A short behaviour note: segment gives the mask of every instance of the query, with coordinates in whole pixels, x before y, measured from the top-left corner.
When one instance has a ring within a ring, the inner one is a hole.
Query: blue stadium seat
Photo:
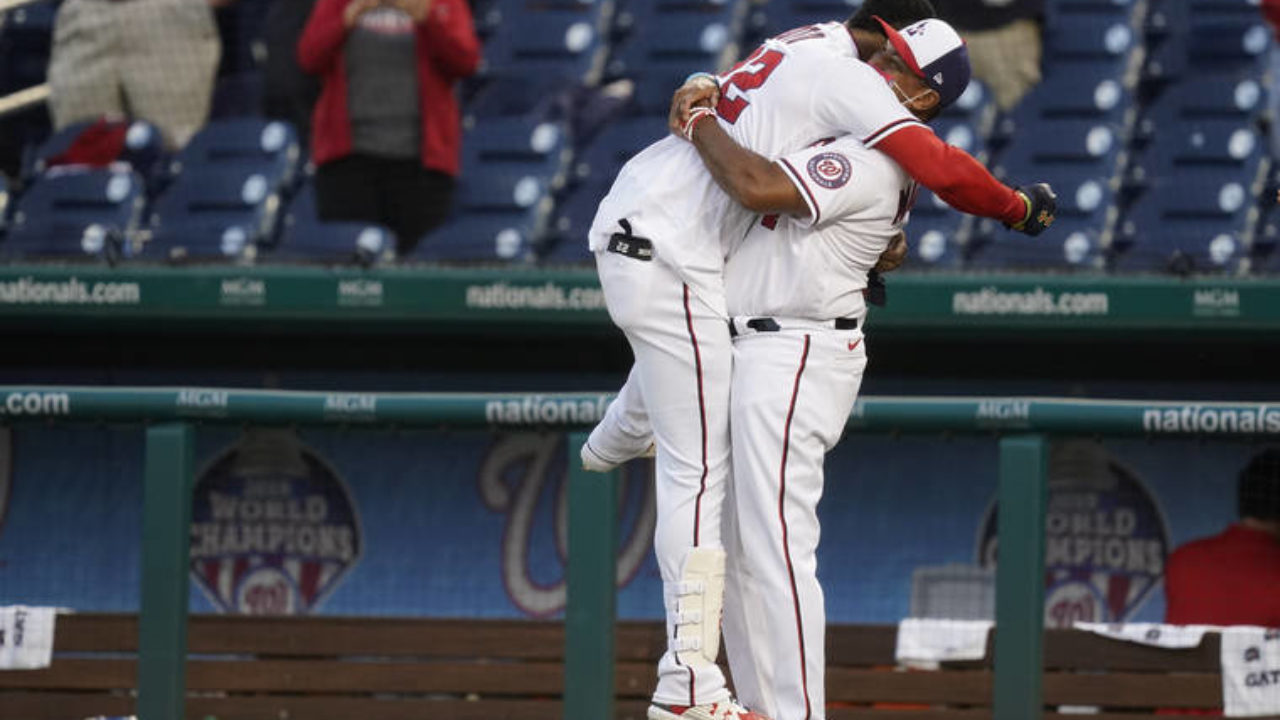
[[[546,121],[528,115],[472,118],[463,140],[464,164],[485,163],[517,163],[527,166],[530,171],[538,171],[554,177],[562,171],[567,152],[567,131],[562,123]]]
[[[622,37],[614,45],[605,69],[605,78],[628,78],[636,83],[635,100],[641,112],[665,115],[673,92],[689,73],[697,71],[716,71],[724,69],[737,56],[745,4],[735,0],[719,3],[702,0],[681,5],[635,3],[630,10],[619,13]]]
[[[606,127],[588,146],[578,151],[573,162],[568,191],[559,199],[550,223],[548,245],[538,249],[543,261],[554,263],[587,261],[591,258],[587,245],[587,233],[600,200],[604,197],[620,169],[630,157],[667,134],[665,117],[645,116],[619,120]]]
[[[1116,268],[1120,270],[1179,271],[1175,263],[1182,263],[1184,271],[1205,272],[1225,271],[1234,272],[1246,255],[1248,226],[1256,212],[1247,185],[1231,178],[1216,177],[1199,173],[1176,179],[1168,178],[1139,199],[1121,222],[1116,238],[1125,244],[1124,252],[1116,258]]]
[[[1121,71],[1129,52],[1138,44],[1135,34],[1128,22],[1105,16],[1085,15],[1068,15],[1057,19],[1046,28],[1045,53],[1048,65],[1064,59],[1085,60],[1112,60]]]
[[[1051,117],[1103,117],[1119,120],[1132,101],[1131,92],[1126,86],[1123,76],[1115,73],[1116,68],[1109,62],[1062,60],[1047,68],[1043,80],[1024,97],[1017,110],[1021,114],[1030,109],[1036,116]]]
[[[163,168],[159,166],[165,156],[163,138],[158,128],[147,120],[135,119],[128,122],[124,137],[124,145],[119,159],[148,180]],[[28,157],[28,166],[23,174],[29,179],[48,170],[50,159],[67,151],[78,136],[98,121],[85,121],[72,124],[54,133],[36,148]]]
[[[793,28],[834,21],[844,22],[862,4],[856,0],[773,0],[767,3],[753,4],[747,21],[745,44],[753,46],[766,38],[775,36]]]
[[[249,164],[266,178],[272,191],[289,188],[295,184],[301,168],[301,147],[294,127],[288,122],[258,118],[241,117],[209,121],[195,136],[171,163],[170,169],[175,176],[190,170],[200,173],[226,163],[234,169]]]
[[[1037,167],[1034,171],[1045,173],[1034,177],[1050,181],[1057,195],[1057,217],[1050,229],[1036,238],[1027,238],[1006,229],[993,220],[983,219],[974,231],[970,252],[970,266],[975,268],[1000,269],[1050,268],[1069,269],[1091,269],[1100,267],[1103,254],[1109,245],[1114,219],[1113,209],[1116,197],[1114,167],[1109,165],[1087,165],[1055,164]]]
[[[97,257],[112,261],[133,254],[128,238],[138,222],[144,200],[144,183],[137,174],[126,170],[52,171],[26,190],[16,204],[11,227],[0,247],[0,254],[7,258],[24,257]]]
[[[1251,73],[1244,74],[1230,72],[1189,75],[1169,85],[1144,107],[1134,130],[1134,144],[1144,146],[1153,140],[1160,129],[1167,129],[1186,120],[1227,119],[1243,124],[1259,121],[1267,106],[1270,89]]]
[[[1186,24],[1170,21],[1172,31],[1149,47],[1148,56],[1142,69],[1143,81],[1149,83],[1169,83],[1191,74],[1211,72],[1232,72],[1251,73],[1258,77],[1265,71],[1267,54],[1271,41],[1271,32],[1257,15],[1248,18],[1194,17]]]
[[[453,214],[447,222],[424,239],[413,253],[412,258],[436,261],[475,261],[500,262],[523,261],[528,257],[551,205],[552,179],[521,163],[473,162],[464,166],[459,178]]]
[[[967,216],[952,209],[930,191],[922,187],[919,191],[905,228],[909,240],[911,267],[917,269],[928,269],[957,268],[962,258],[970,220]]]
[[[526,7],[518,3],[499,3],[490,13],[494,28],[484,47],[484,59],[479,73],[470,83],[474,88],[468,111],[484,115],[511,115],[527,113],[559,92],[581,84],[593,84],[598,80],[605,57],[604,35],[607,31],[606,2],[582,3],[585,11]]]
[[[313,184],[307,183],[302,186],[292,199],[283,218],[280,242],[271,248],[270,259],[277,260],[311,261],[329,263],[345,263],[354,262],[365,265],[374,263],[395,247],[394,235],[390,230],[380,225],[360,222],[347,222],[321,221],[318,215]]]
[[[175,261],[198,260],[253,260],[262,244],[269,244],[273,238],[280,202],[278,191],[271,179],[278,168],[272,158],[267,160],[212,163],[182,175],[156,200],[149,224],[149,236],[143,246],[141,255],[149,259]]]

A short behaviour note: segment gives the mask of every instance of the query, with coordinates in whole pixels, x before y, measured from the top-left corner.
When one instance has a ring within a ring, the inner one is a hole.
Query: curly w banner
[[[520,618],[559,617],[564,609],[567,548],[566,476],[570,456],[562,433],[347,430],[243,430],[202,428],[198,434],[191,543],[191,607],[194,612]],[[937,435],[882,436],[852,433],[828,456],[819,569],[832,622],[894,623],[907,615],[984,619],[992,614],[997,446],[991,438],[943,438]],[[1217,533],[1235,517],[1235,477],[1257,448],[1243,443],[1172,440],[1061,441],[1052,450],[1047,548],[1046,619],[1054,627],[1077,621],[1159,621],[1163,619],[1163,563],[1170,550],[1183,542]],[[142,460],[142,432],[128,427],[18,425],[0,450],[0,537],[0,604],[58,606],[84,611],[136,611],[138,606]],[[618,611],[625,620],[661,618],[661,585],[652,554],[654,488],[649,461],[627,467],[620,493]],[[203,412],[218,412],[219,397],[195,397]],[[992,410],[1005,423],[1017,407]],[[354,414],[359,396],[342,410]],[[12,476],[2,472],[12,457]]]

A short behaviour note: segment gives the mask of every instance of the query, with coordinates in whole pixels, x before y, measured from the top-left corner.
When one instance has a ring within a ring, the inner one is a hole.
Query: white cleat
[[[648,708],[647,715],[648,720],[769,720],[769,718],[740,706],[733,698],[723,702],[689,707],[654,703]]]

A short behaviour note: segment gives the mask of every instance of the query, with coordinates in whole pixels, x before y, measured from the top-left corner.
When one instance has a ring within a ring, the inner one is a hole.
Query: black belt
[[[772,317],[759,317],[747,320],[744,325],[757,332],[776,332],[782,329],[778,322]],[[838,318],[831,322],[834,330],[856,330],[860,324],[857,318]],[[732,321],[729,324],[731,336],[739,335]]]
[[[611,235],[607,246],[608,251],[616,253],[642,261],[651,261],[653,256],[652,241],[646,238],[633,235],[630,223],[625,219],[619,219],[619,224],[623,229],[623,233],[615,233]]]

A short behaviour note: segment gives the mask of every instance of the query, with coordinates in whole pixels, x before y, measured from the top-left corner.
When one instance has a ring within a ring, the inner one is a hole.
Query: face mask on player
[[[900,88],[895,80],[889,83],[897,95],[901,98],[900,103],[909,109],[911,104],[933,91],[927,88],[917,95],[909,98],[904,91]]]

